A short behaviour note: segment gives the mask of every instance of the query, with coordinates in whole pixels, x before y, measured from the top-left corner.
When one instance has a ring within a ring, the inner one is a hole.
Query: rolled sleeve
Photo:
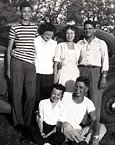
[[[61,44],[58,44],[55,50],[54,61],[60,62],[61,61],[60,57],[61,59]]]
[[[103,41],[101,41],[101,56],[102,60],[101,58],[102,68],[102,73],[104,71],[108,71],[109,69],[109,60],[108,53],[107,44]]]

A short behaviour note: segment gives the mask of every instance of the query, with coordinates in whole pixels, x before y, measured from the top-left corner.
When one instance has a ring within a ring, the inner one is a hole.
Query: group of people
[[[67,25],[64,29],[63,33],[64,37],[63,42],[58,43],[54,38],[56,30],[55,26],[51,22],[46,22],[40,25],[39,27],[30,21],[32,14],[32,8],[29,2],[23,2],[20,6],[21,20],[20,22],[12,26],[9,33],[9,41],[7,53],[7,74],[10,79],[12,96],[11,104],[12,108],[13,124],[16,130],[30,129],[32,115],[36,110],[36,116],[37,128],[31,128],[32,134],[31,134],[33,141],[41,145],[48,143],[52,145],[71,144],[79,144],[83,145],[91,143],[91,145],[99,145],[99,140],[104,136],[106,129],[104,125],[100,124],[100,113],[102,96],[103,90],[106,86],[106,80],[107,72],[109,68],[107,44],[102,40],[95,36],[95,23],[90,20],[84,21],[84,39],[77,41],[76,36],[78,32],[74,25]],[[87,122],[83,123],[83,120],[88,120],[90,115],[90,118],[89,125]],[[86,117],[85,119],[86,114],[90,114]]]

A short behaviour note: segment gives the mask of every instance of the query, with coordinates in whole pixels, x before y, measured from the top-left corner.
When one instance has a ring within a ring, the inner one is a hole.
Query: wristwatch
[[[106,74],[102,73],[104,74],[101,76],[106,77]]]
[[[100,136],[97,135],[93,136],[94,138],[98,139],[99,137]]]

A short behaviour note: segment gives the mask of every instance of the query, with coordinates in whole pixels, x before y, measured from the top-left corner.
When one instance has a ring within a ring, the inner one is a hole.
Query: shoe
[[[17,132],[22,132],[22,131],[24,127],[23,125],[19,124],[18,124],[14,127]]]

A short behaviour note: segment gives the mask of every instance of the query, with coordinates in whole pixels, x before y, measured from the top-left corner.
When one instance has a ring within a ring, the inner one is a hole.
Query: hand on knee
[[[72,129],[73,128],[72,125],[67,122],[65,122],[62,124],[61,131],[62,133],[66,132],[70,132]]]

